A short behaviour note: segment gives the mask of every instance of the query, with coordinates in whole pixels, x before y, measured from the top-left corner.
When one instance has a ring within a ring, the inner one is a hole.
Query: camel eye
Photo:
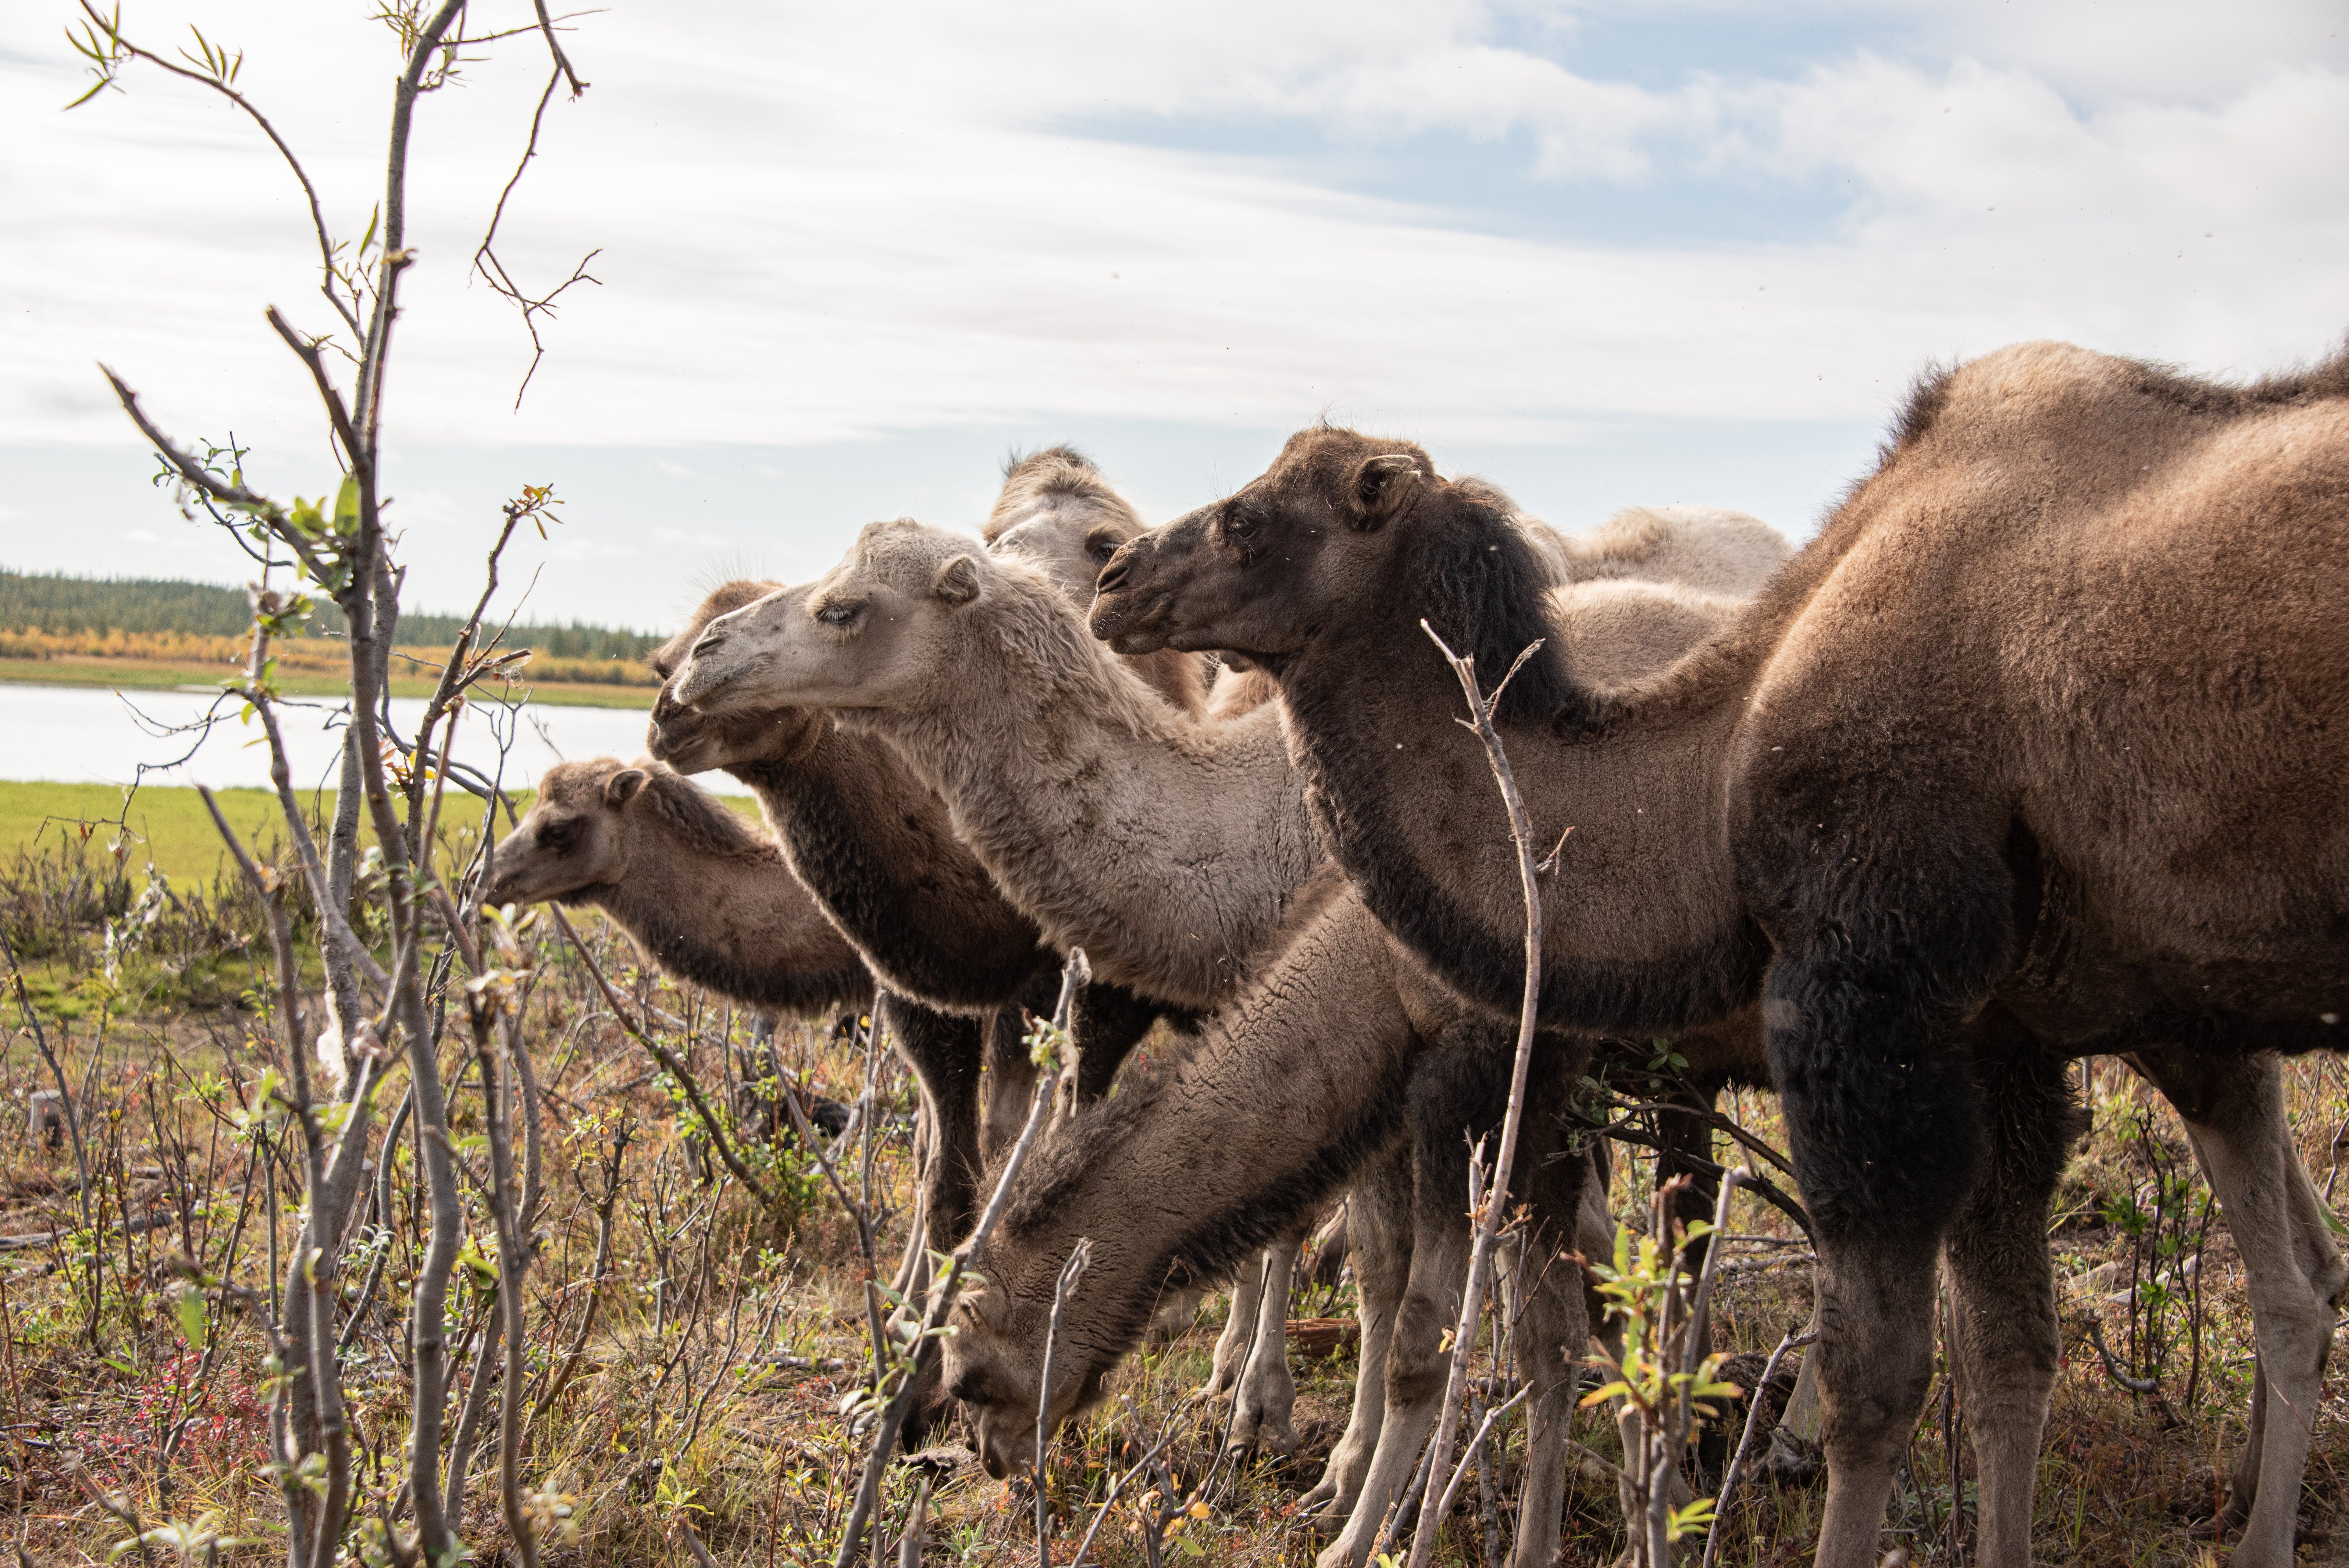
[[[1235,510],[1225,512],[1220,523],[1220,530],[1226,542],[1244,552],[1255,549],[1258,542],[1262,526],[1260,518],[1253,512]]]
[[[536,836],[540,843],[550,850],[560,851],[569,848],[576,839],[578,825],[574,820],[562,820],[543,824],[537,830]]]
[[[1089,542],[1087,552],[1090,559],[1099,563],[1105,563],[1115,552],[1118,544],[1112,540],[1103,536],[1094,538]]]
[[[860,603],[832,601],[825,603],[815,611],[815,618],[823,624],[835,628],[844,628],[854,623],[860,615],[864,607]]]

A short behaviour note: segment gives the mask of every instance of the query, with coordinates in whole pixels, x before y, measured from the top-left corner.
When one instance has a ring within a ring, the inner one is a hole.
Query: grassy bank
[[[138,790],[126,808],[121,789],[112,785],[0,781],[0,864],[22,852],[44,852],[87,839],[92,850],[102,854],[120,834],[119,819],[134,835],[123,862],[135,877],[150,861],[176,886],[208,887],[229,865],[215,827],[193,788],[150,785]],[[231,824],[248,843],[274,844],[284,834],[274,795],[254,788],[214,791]],[[459,833],[479,828],[481,803],[452,789],[443,800],[443,831]],[[321,819],[332,817],[336,792],[323,791],[311,798]],[[750,797],[726,796],[727,805],[755,818],[757,804]],[[526,790],[516,795],[517,810],[526,811],[532,796]]]
[[[0,683],[126,689],[217,688],[219,681],[237,672],[228,662],[120,656],[68,655],[36,658],[0,657]],[[533,703],[561,707],[591,707],[649,710],[657,690],[654,686],[572,682],[529,682],[511,689],[528,693]],[[339,696],[348,691],[348,679],[331,671],[281,667],[279,685],[288,696]],[[436,676],[394,674],[390,683],[393,697],[428,699],[435,688]]]

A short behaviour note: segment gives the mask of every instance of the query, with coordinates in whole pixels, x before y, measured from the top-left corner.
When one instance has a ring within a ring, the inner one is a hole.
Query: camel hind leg
[[[2255,1326],[2258,1355],[2251,1433],[2235,1469],[2221,1527],[2241,1522],[2244,1530],[2230,1561],[2240,1568],[2281,1568],[2293,1561],[2301,1484],[2322,1389],[2322,1373],[2349,1273],[2333,1234],[2330,1214],[2300,1160],[2284,1110],[2280,1060],[2271,1053],[2220,1061],[2166,1048],[2137,1052],[2134,1059],[2179,1110],[2242,1258]]]

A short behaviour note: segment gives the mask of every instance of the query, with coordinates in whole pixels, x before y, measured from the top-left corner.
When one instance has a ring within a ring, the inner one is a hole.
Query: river
[[[145,763],[147,783],[267,788],[269,759],[259,722],[239,724],[241,702],[209,692],[167,690],[111,691],[104,688],[0,684],[0,732],[14,738],[0,752],[0,779],[129,784]],[[612,755],[633,758],[642,755],[648,714],[641,709],[528,706],[512,718],[490,706],[470,708],[457,729],[456,758],[487,773],[497,768],[500,730],[512,738],[502,775],[510,785],[526,787],[556,760]],[[296,786],[334,786],[342,744],[338,705],[328,699],[287,698],[279,714]],[[395,699],[390,706],[394,728],[410,739],[426,705],[418,699]],[[729,776],[713,771],[697,780],[722,793],[748,793]]]

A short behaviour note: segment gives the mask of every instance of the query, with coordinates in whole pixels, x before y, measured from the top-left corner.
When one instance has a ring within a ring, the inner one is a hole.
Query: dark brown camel
[[[1759,1001],[1821,1253],[1821,1371],[1831,1483],[1817,1561],[1835,1568],[1872,1563],[1888,1490],[1929,1380],[1936,1253],[1946,1259],[1957,1309],[1954,1358],[1981,1467],[1983,1562],[2027,1563],[2033,1467],[2058,1352],[2041,1215],[2075,1121],[2064,1063],[2087,1051],[2135,1050],[2188,1118],[2251,1274],[2262,1373],[2280,1403],[2312,1412],[2344,1271],[2282,1126],[2271,1052],[2335,1047],[2349,998],[2349,626],[2337,613],[2349,575],[2349,361],[2238,390],[2055,345],[2027,345],[1931,379],[1914,398],[1883,460],[1734,629],[1643,689],[1602,697],[1545,649],[1510,684],[1499,717],[1540,830],[1572,829],[1550,888],[1543,1016],[1578,1029],[1671,1032]],[[1094,627],[1123,650],[1234,648],[1275,675],[1330,847],[1384,925],[1465,997],[1513,1008],[1521,975],[1506,831],[1422,617],[1492,678],[1547,630],[1534,556],[1489,488],[1442,480],[1417,448],[1319,428],[1297,436],[1262,479],[1123,549],[1102,575]],[[2256,1485],[2238,1563],[2288,1563],[2308,1426],[2274,1419],[2238,1478]],[[1986,1304],[2021,1288],[2042,1304],[2022,1315]]]

